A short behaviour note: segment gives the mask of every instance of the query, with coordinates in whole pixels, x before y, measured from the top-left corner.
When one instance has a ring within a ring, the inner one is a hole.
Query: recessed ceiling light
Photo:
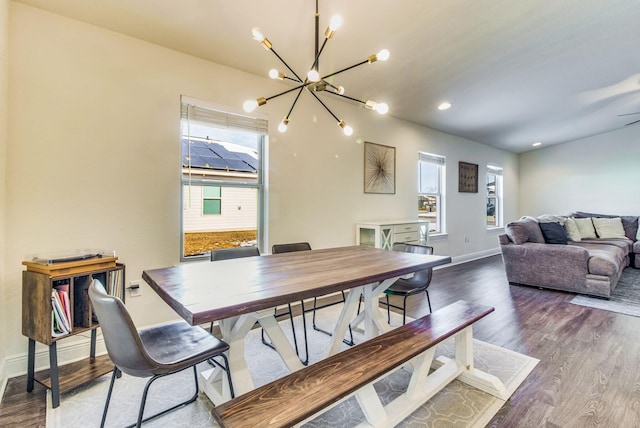
[[[442,102],[438,107],[439,110],[446,110],[450,108],[451,107],[451,103],[447,102]]]
[[[532,144],[533,147],[537,147],[543,144],[541,143],[543,142],[536,142]]]

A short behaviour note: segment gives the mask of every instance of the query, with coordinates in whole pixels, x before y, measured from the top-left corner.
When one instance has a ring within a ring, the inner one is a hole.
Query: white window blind
[[[424,162],[431,163],[439,165],[444,165],[445,163],[445,158],[442,156],[421,152],[419,152],[419,160]]]
[[[503,169],[500,167],[491,165],[487,165],[488,173],[494,174],[498,176],[502,176],[503,174]]]
[[[182,101],[181,106],[181,118],[195,122],[199,122],[227,129],[235,129],[249,131],[265,135],[268,133],[268,122],[264,119],[241,115],[217,110]]]

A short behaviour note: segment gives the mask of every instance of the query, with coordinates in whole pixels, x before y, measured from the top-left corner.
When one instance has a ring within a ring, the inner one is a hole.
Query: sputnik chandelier
[[[350,136],[353,132],[353,128],[337,117],[319,97],[318,93],[322,92],[356,102],[371,110],[374,110],[381,114],[386,114],[388,110],[388,105],[370,100],[364,101],[345,95],[344,87],[332,84],[327,80],[339,74],[365,64],[369,64],[379,61],[386,61],[389,57],[389,51],[384,49],[376,54],[371,55],[364,60],[346,68],[321,76],[319,72],[319,59],[327,43],[333,36],[342,23],[341,17],[337,15],[332,17],[329,25],[324,34],[324,42],[319,46],[320,33],[319,32],[319,25],[318,0],[316,0],[315,23],[315,57],[309,71],[303,80],[273,48],[272,44],[257,27],[252,29],[253,39],[260,42],[264,48],[272,52],[292,75],[288,75],[276,69],[271,69],[268,74],[272,79],[285,80],[298,84],[294,87],[269,97],[263,97],[245,102],[243,107],[246,112],[251,112],[268,101],[283,95],[297,91],[295,98],[287,114],[277,128],[281,132],[286,132],[292,112],[303,90],[307,91],[324,107],[342,129],[345,135]]]

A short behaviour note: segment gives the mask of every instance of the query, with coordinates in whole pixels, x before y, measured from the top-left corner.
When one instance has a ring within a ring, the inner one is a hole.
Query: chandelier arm
[[[309,91],[317,100],[331,115],[337,122],[341,122],[339,118],[329,109],[326,105],[314,92],[310,91]]]
[[[299,91],[294,100],[289,111],[286,116],[286,119],[289,119],[290,116],[301,94],[304,88],[304,86],[302,86]]]
[[[326,44],[329,39],[327,38],[325,38],[323,43],[320,49],[316,52],[316,56],[314,60],[314,62],[311,67],[311,69],[316,69],[317,71],[317,67],[319,66],[319,59],[322,52]]]
[[[296,78],[298,83],[302,83],[303,80],[298,76],[295,72],[286,62],[272,47],[270,50],[283,64]]]
[[[335,72],[329,74],[322,77],[321,80],[323,80],[327,78],[332,77],[336,75],[352,69],[364,64],[369,63],[368,59],[361,62],[345,68]]]
[[[287,90],[277,94],[265,98],[266,101],[268,101],[275,98],[288,93],[296,90],[305,88],[308,84],[303,84],[298,86]]]
[[[364,105],[366,104],[366,102],[352,97],[341,94],[334,92],[328,91],[324,91],[327,93],[336,96],[348,99]]]
[[[317,0],[316,1],[316,7],[314,19],[315,23],[315,58],[314,65],[317,63],[319,55],[318,47],[319,45],[319,12],[318,5],[319,1]]]

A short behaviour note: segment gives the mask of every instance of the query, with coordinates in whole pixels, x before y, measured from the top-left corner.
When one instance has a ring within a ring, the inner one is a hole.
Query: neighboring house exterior
[[[183,232],[198,232],[255,230],[257,226],[257,192],[255,188],[233,187],[233,183],[255,182],[257,177],[257,154],[255,150],[234,144],[191,137],[190,141],[183,137],[182,144],[183,186]],[[202,185],[210,180],[210,184]]]

